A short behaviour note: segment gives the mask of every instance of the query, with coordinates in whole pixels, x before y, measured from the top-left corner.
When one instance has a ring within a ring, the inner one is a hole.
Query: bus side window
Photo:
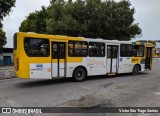
[[[88,55],[88,43],[85,41],[69,41],[68,44],[68,53],[69,57],[87,57]]]
[[[54,43],[52,46],[52,52],[53,50],[52,57],[53,59],[57,59],[58,57],[58,43]]]
[[[138,57],[143,57],[144,55],[144,45],[134,45],[133,56]]]
[[[132,57],[133,51],[133,46],[129,44],[121,44],[120,47],[120,56],[123,57]]]
[[[105,57],[105,43],[97,42],[89,42],[89,56],[92,57]]]
[[[13,46],[14,44],[14,50],[18,49],[17,48],[17,34],[15,32],[14,37],[14,41]]]
[[[111,46],[107,46],[107,58],[111,58]]]
[[[30,57],[47,57],[51,54],[50,53],[49,47],[50,49],[49,43],[49,39],[34,38],[26,37],[24,40],[24,46],[26,54]]]

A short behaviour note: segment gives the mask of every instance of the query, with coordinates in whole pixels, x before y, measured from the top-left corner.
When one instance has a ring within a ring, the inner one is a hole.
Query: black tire
[[[87,74],[85,69],[81,67],[77,68],[76,68],[73,73],[73,77],[74,81],[80,82],[84,80],[86,78]]]
[[[140,69],[138,65],[136,65],[133,67],[132,74],[135,75],[139,74]]]

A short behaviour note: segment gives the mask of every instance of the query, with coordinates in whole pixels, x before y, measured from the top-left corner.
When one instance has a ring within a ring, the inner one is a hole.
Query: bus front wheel
[[[74,81],[80,82],[84,80],[86,77],[87,76],[86,71],[84,68],[80,67],[79,67],[75,69],[73,73],[73,77]]]
[[[140,70],[139,66],[137,65],[136,64],[133,68],[132,73],[134,75],[138,74]]]

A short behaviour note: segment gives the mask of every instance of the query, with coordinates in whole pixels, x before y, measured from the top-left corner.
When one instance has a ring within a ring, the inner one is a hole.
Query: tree
[[[31,32],[42,33],[46,33],[46,20],[48,15],[47,12],[46,8],[43,6],[42,5],[42,10],[33,12],[34,13],[30,13],[30,15],[22,22],[20,27],[19,28],[20,31],[23,32]]]
[[[5,45],[7,43],[6,34],[0,27],[0,54],[2,51],[3,45]]]
[[[155,47],[156,44],[155,41],[149,40],[148,39],[148,43],[152,43]]]
[[[135,9],[131,7],[131,3],[127,0],[123,0],[119,2],[116,2],[112,0],[107,1],[101,0],[74,0],[76,1],[68,0],[69,1],[61,0],[51,0],[50,2],[50,6],[45,9],[45,17],[39,17],[39,12],[35,12],[30,14],[27,18],[27,19],[22,22],[20,29],[20,31],[27,31],[32,30],[35,32],[39,33],[43,32],[43,33],[60,35],[77,36],[81,36],[91,38],[100,38],[112,40],[112,39],[125,40],[129,40],[132,38],[136,37],[137,35],[141,35],[141,30],[138,24],[133,23],[134,21],[134,17]],[[42,23],[44,24],[43,31],[41,31],[41,28],[40,22]],[[31,21],[30,18],[34,13],[34,18],[33,16]],[[41,21],[38,23],[34,23],[38,20],[40,20]],[[38,29],[36,25],[39,25],[40,27]]]
[[[10,1],[5,0],[1,0],[0,3],[0,20],[4,20],[2,19],[9,14],[11,10],[12,7],[15,6],[15,1],[17,0],[8,0]]]
[[[154,45],[154,47],[156,43],[154,42],[156,41],[150,40],[140,40],[136,42],[150,43]]]
[[[0,52],[2,52],[2,47],[7,43],[6,38],[5,32],[2,30],[3,24],[2,25],[3,18],[9,14],[11,10],[11,8],[15,5],[15,1],[17,0],[0,0]]]

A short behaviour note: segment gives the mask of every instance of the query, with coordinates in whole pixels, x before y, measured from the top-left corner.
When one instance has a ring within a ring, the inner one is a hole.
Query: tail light
[[[16,61],[17,67],[17,72],[19,69],[19,59],[18,57]]]

